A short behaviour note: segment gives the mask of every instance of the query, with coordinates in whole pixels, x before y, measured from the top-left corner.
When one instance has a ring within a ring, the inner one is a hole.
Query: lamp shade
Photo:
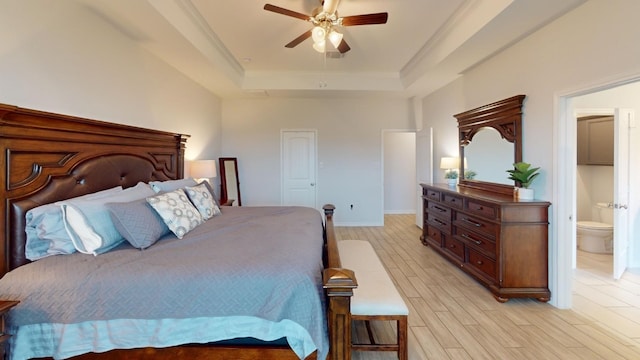
[[[217,177],[217,169],[216,165],[217,161],[215,160],[195,160],[190,162],[190,173],[191,177],[198,179],[205,178],[210,178]]]
[[[441,158],[440,167],[442,169],[458,169],[460,165],[460,161],[459,158],[455,157],[443,157]]]

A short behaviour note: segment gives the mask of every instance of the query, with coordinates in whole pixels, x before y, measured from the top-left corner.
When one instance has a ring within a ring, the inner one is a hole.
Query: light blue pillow
[[[148,183],[153,189],[155,193],[165,192],[169,192],[189,186],[194,186],[198,183],[192,178],[187,178],[185,179],[172,180],[162,181],[152,181]]]
[[[73,200],[63,202],[62,206],[63,220],[65,228],[77,251],[88,254],[97,255],[108,251],[115,247],[125,240],[118,231],[113,223],[108,209],[106,204],[113,202],[127,202],[135,200],[142,199],[155,194],[148,184],[139,183],[134,187],[126,189],[119,193],[109,197],[90,200]]]
[[[25,230],[26,234],[25,255],[27,259],[34,261],[48,256],[60,254],[69,254],[75,252],[76,250],[64,226],[62,219],[61,201],[56,203],[46,204],[29,210],[26,214],[26,225]],[[94,199],[111,196],[123,190],[121,185],[113,188],[77,197],[69,200],[84,199]]]

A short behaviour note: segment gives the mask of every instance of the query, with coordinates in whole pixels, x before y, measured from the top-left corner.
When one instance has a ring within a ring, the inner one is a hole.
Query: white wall
[[[187,134],[192,136],[187,143],[187,158],[213,158],[219,151],[221,104],[218,98],[144,50],[133,41],[94,13],[72,1],[36,1],[4,0],[0,17],[0,103],[46,111]]]
[[[383,142],[384,152],[383,156],[384,174],[384,214],[415,214],[417,205],[415,193],[416,185],[416,139],[415,132],[403,132],[390,130],[383,132]]]
[[[640,74],[640,48],[637,44],[640,37],[640,28],[634,25],[640,12],[640,1],[630,0],[591,0],[464,74],[462,78],[423,100],[425,127],[433,126],[436,159],[450,151],[455,151],[457,136],[455,121],[443,119],[459,112],[519,94],[527,94],[524,106],[523,135],[523,160],[542,167],[541,176],[533,183],[537,198],[554,201],[553,176],[554,162],[559,154],[554,151],[554,120],[558,115],[554,109],[558,94],[593,84],[597,84],[629,74]],[[550,228],[550,285],[552,296],[551,303],[556,305],[559,278],[558,267],[560,261],[557,257],[558,241],[555,225],[552,221]],[[553,219],[555,203],[551,209],[549,218]]]
[[[457,122],[453,115],[467,110],[465,100],[463,94],[463,81],[460,79],[455,81],[428,97],[424,99],[422,103],[424,128],[419,133],[420,136],[427,136],[426,132],[430,131],[430,127],[433,128],[433,183],[443,183],[447,181],[444,178],[445,170],[439,169],[440,159],[443,157],[457,157],[459,153]],[[428,162],[428,159],[418,158],[417,163]]]
[[[411,129],[415,127],[410,115],[410,102],[405,100],[376,98],[372,99],[350,98],[339,99],[325,98],[306,99],[302,98],[260,98],[256,99],[231,99],[222,101],[222,156],[237,157],[243,204],[250,205],[267,205],[280,204],[281,193],[280,160],[280,129],[318,129],[318,161],[323,166],[319,166],[317,184],[318,204],[333,203],[337,207],[335,219],[337,225],[383,225],[382,144],[382,129]],[[355,205],[351,211],[349,204]]]

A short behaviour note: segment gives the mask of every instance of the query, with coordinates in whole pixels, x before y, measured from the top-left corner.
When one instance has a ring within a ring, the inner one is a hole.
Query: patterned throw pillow
[[[160,216],[168,227],[177,237],[181,239],[190,231],[202,224],[203,220],[199,212],[191,203],[182,189],[178,189],[173,191],[146,198],[148,202]]]
[[[201,184],[191,187],[185,187],[185,190],[189,198],[194,205],[205,220],[209,219],[216,215],[220,215],[221,211],[217,204],[215,202],[213,196],[207,187],[204,183],[199,183]]]

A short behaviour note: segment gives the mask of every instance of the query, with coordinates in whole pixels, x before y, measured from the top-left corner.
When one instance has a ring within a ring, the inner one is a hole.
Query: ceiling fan
[[[314,42],[313,47],[318,52],[325,53],[328,41],[341,53],[345,53],[351,48],[343,38],[343,34],[336,30],[335,26],[352,26],[361,25],[384,24],[387,22],[388,16],[387,12],[340,17],[337,11],[339,0],[320,0],[321,5],[312,11],[312,15],[307,15],[270,4],[264,5],[264,10],[273,12],[311,22],[315,26],[284,46],[288,48],[293,48],[311,36]]]

